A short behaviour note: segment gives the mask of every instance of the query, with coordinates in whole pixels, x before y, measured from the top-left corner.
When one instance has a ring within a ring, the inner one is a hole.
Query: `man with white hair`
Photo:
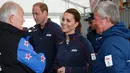
[[[94,11],[94,16],[95,22],[96,32],[102,36],[98,37],[96,43],[99,43],[98,47],[99,49],[97,54],[97,58],[92,71],[94,71],[91,73],[130,73],[130,42],[129,40],[130,36],[130,32],[125,26],[123,22],[120,22],[120,19],[119,10],[118,6],[113,3],[114,2],[108,1],[101,1],[96,7]]]
[[[44,71],[45,65],[45,57],[43,53],[41,53],[37,54],[33,49],[33,48],[28,41],[23,38],[23,34],[22,29],[23,29],[22,25],[24,21],[23,14],[24,13],[23,10],[18,4],[11,1],[10,1],[3,4],[0,10],[0,73],[2,70],[2,73],[35,73],[42,73]]]

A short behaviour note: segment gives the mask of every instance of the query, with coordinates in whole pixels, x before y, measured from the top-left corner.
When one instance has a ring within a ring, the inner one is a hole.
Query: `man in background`
[[[94,18],[94,14],[93,13],[89,13],[89,17],[84,20],[87,21],[89,25],[88,32],[86,36],[87,36],[87,38],[91,43],[93,47],[94,48],[97,34],[96,35],[95,23]],[[95,48],[94,50],[96,51]]]

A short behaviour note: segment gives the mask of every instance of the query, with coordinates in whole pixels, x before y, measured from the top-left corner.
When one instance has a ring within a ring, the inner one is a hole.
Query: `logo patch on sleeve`
[[[96,56],[95,53],[91,53],[91,58],[92,60],[96,60]]]
[[[112,55],[108,55],[106,56],[105,57],[105,63],[106,67],[110,67],[113,66]]]

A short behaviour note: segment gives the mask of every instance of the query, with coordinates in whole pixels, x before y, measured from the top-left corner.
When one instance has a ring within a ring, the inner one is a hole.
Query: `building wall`
[[[130,9],[123,9],[125,10],[120,10],[120,21],[123,21],[127,27],[130,25]]]

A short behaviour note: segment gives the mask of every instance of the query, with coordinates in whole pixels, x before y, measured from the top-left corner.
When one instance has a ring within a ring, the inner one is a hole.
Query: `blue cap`
[[[94,14],[93,13],[89,13],[89,14],[86,19],[83,20],[86,21],[94,20]]]

